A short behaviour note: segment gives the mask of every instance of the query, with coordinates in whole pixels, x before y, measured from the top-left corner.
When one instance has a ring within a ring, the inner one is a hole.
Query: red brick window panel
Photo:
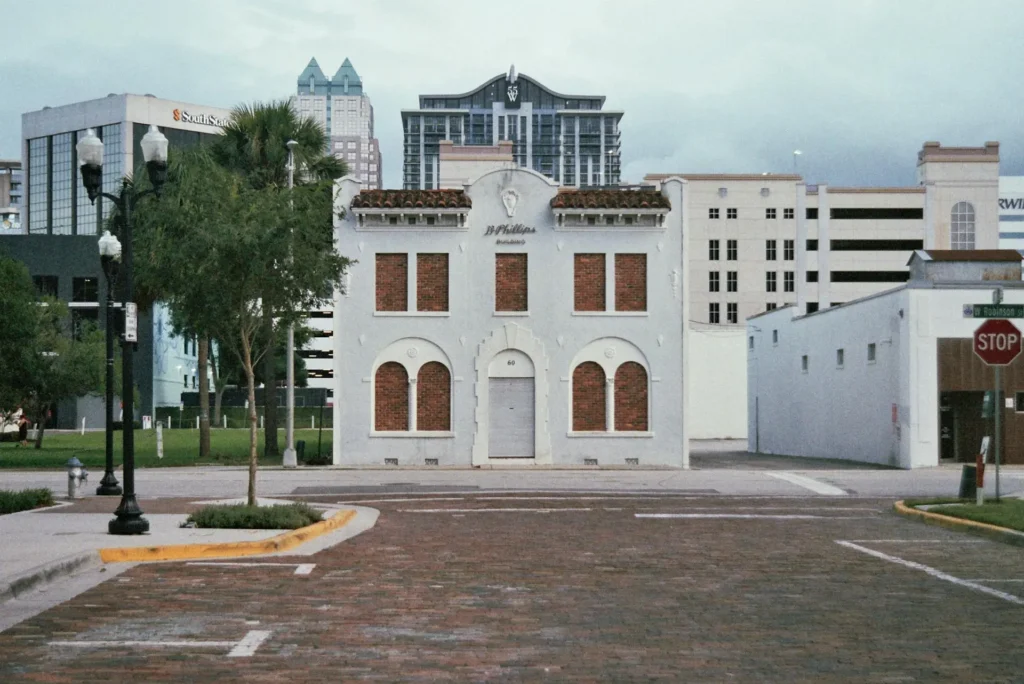
[[[446,366],[438,362],[430,362],[423,365],[418,373],[417,386],[417,431],[451,431],[451,378],[450,373]]]
[[[607,430],[606,407],[606,377],[603,369],[599,364],[592,362],[583,362],[573,370],[572,387],[573,431],[603,431]]]
[[[575,254],[574,267],[574,311],[606,311],[605,288],[605,254]]]
[[[643,366],[635,362],[627,362],[620,365],[615,373],[614,392],[615,430],[624,432],[631,431],[640,431],[645,432],[649,430],[648,411],[648,397],[649,387],[647,373]]]
[[[408,255],[403,253],[377,253],[376,258],[376,311],[408,311]]]
[[[496,255],[495,280],[495,310],[501,312],[528,311],[528,266],[527,253],[500,253]]]
[[[381,365],[376,372],[374,386],[375,398],[375,431],[407,431],[409,427],[409,385],[407,372],[403,366],[396,362],[388,362]]]
[[[615,254],[615,311],[634,311],[643,312],[647,310],[647,254]]]
[[[449,261],[447,253],[426,253],[417,255],[417,311],[442,312],[449,312]]]

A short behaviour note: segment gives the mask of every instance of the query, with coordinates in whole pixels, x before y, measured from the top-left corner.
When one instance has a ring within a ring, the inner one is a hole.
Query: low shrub
[[[32,509],[54,505],[54,501],[52,491],[48,489],[27,489],[18,491],[0,491],[0,515],[9,514]]]
[[[205,507],[189,515],[185,524],[191,523],[200,528],[233,529],[295,529],[313,524],[323,519],[322,512],[314,509],[304,503],[251,507],[243,504],[233,505],[217,505]]]

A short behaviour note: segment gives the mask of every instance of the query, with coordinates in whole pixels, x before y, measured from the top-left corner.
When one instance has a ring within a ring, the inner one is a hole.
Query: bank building
[[[688,466],[685,381],[686,365],[687,278],[683,228],[685,180],[665,178],[658,188],[566,189],[533,169],[518,166],[490,169],[460,187],[426,190],[367,190],[351,176],[338,181],[335,232],[337,250],[354,260],[334,304],[334,463],[347,465],[452,466]]]

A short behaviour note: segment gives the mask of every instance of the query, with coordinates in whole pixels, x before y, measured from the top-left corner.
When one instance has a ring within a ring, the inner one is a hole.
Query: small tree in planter
[[[263,292],[274,292],[274,316],[283,327],[298,320],[307,311],[319,308],[331,300],[349,261],[335,251],[333,239],[333,182],[306,184],[290,190],[270,186],[257,189],[250,186],[243,177],[218,165],[204,148],[181,151],[173,160],[161,199],[139,208],[136,232],[138,278],[169,306],[173,327],[217,340],[222,353],[234,354],[243,367],[249,398],[250,447],[248,505],[255,505],[257,454],[256,367],[274,343],[266,334]]]

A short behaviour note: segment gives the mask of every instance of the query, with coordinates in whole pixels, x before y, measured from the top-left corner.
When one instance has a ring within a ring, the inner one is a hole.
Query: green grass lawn
[[[929,508],[929,512],[980,522],[987,523],[1024,532],[1024,500],[1002,498],[999,502],[987,501],[980,507],[975,504],[937,506]]]
[[[135,467],[164,467],[206,465],[246,465],[248,461],[249,433],[244,429],[215,429],[211,431],[211,453],[209,459],[198,460],[199,431],[191,429],[163,430],[164,459],[157,459],[155,430],[135,430]],[[105,434],[101,431],[81,435],[77,433],[46,433],[41,449],[37,450],[32,446],[22,447],[13,442],[0,442],[0,469],[37,469],[64,468],[69,458],[76,457],[91,471],[103,470],[105,462]],[[296,441],[305,440],[307,457],[316,455],[318,434],[317,430],[296,430]],[[258,448],[261,465],[281,465],[281,458],[266,459],[263,455],[263,430],[258,432]],[[121,464],[122,432],[114,433],[114,461],[117,466]],[[321,453],[328,454],[331,448],[331,430],[323,429]],[[278,433],[281,450],[285,445],[285,432],[282,428]]]

